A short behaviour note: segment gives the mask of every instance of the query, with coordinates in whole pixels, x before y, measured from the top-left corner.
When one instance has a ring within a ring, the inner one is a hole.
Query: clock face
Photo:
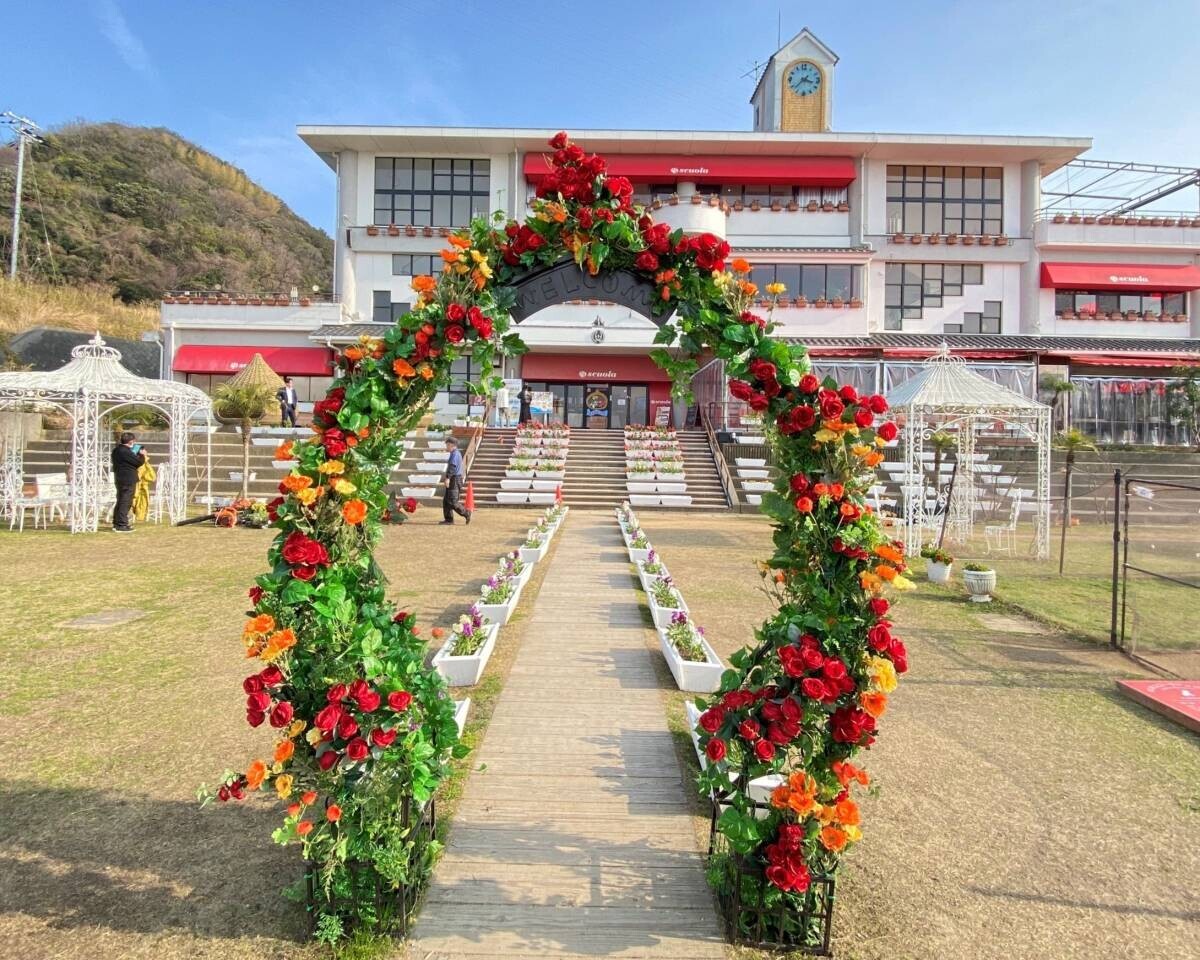
[[[787,75],[787,84],[794,93],[800,96],[807,96],[817,92],[821,82],[821,75],[819,70],[815,65],[805,62],[797,65],[790,70]]]

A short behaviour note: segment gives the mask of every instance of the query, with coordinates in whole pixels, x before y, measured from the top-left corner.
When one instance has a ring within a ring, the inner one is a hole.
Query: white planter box
[[[293,466],[297,465],[297,461],[293,460],[272,460],[272,467],[277,470],[290,472]]]
[[[414,464],[414,469],[419,472],[424,472],[442,474],[445,472],[445,463],[423,460]]]
[[[745,496],[746,502],[750,505],[758,506],[761,505],[762,498],[761,494],[746,494]]]
[[[995,591],[996,581],[996,572],[992,570],[981,571],[963,570],[963,577],[964,583],[970,595],[970,601],[984,603],[991,601],[991,593]]]
[[[692,495],[674,495],[664,494],[661,498],[661,505],[665,507],[687,507],[692,505]]]
[[[630,494],[629,499],[631,504],[635,506],[656,506],[660,505],[660,496],[656,494]]]
[[[408,474],[408,483],[415,485],[433,485],[435,486],[441,481],[441,474],[426,473]]]
[[[762,468],[766,466],[766,458],[747,458],[737,457],[735,461],[736,466],[740,468]]]
[[[484,626],[486,638],[483,644],[476,653],[468,656],[451,656],[450,651],[454,639],[452,635],[433,658],[433,665],[443,677],[449,686],[469,686],[477,684],[494,649],[499,627],[496,623]]]
[[[554,503],[557,495],[556,492],[531,492],[527,501],[531,504],[548,505]]]
[[[476,607],[479,611],[481,616],[493,624],[502,625],[507,624],[519,601],[523,586],[522,582],[518,580],[516,590],[505,604],[485,604],[481,600],[476,603]]]
[[[672,616],[680,612],[687,612],[688,609],[685,602],[680,598],[679,602],[681,606],[673,608],[662,607],[657,604],[652,594],[647,593],[648,604],[651,610],[656,628],[665,629],[670,623]]]
[[[554,492],[561,484],[561,480],[553,479],[540,479],[544,475],[540,474],[535,474],[539,479],[530,480],[531,488],[536,491],[545,491]]]
[[[528,491],[531,487],[534,481],[527,479],[511,479],[505,478],[500,481],[500,490],[517,490]]]
[[[468,697],[460,701],[455,702],[454,718],[458,730],[458,734],[461,739],[464,732],[472,699]]]
[[[705,662],[695,662],[684,660],[669,640],[665,629],[659,629],[660,647],[679,689],[686,692],[711,693],[719,689],[724,666],[720,660],[703,637],[697,638],[704,650],[706,658]]]
[[[739,466],[737,469],[737,474],[739,478],[752,480],[757,479],[769,479],[770,474],[768,470],[764,469],[754,469],[744,468]]]
[[[655,472],[655,480],[669,482],[680,482],[684,481],[686,477],[686,473],[682,472],[673,473],[663,472]]]
[[[637,483],[653,482],[657,476],[653,471],[647,472],[630,472],[626,471],[626,477],[628,482],[639,482]]]
[[[760,435],[746,435],[738,437],[738,442],[744,444],[752,445],[765,444],[765,437]]]
[[[663,563],[661,573],[652,574],[646,573],[644,569],[644,560],[636,564],[639,579],[643,590],[648,593],[650,584],[660,576],[669,576],[669,570]]]
[[[555,479],[562,480],[565,476],[565,470],[539,470],[534,471],[535,476],[542,479]]]
[[[524,504],[528,502],[528,491],[521,492],[507,491],[502,491],[496,493],[496,499],[498,503],[505,504]]]
[[[448,457],[448,453],[443,450],[427,450],[423,452],[423,459],[426,461],[438,461],[445,463]]]
[[[268,437],[264,438],[260,437],[251,437],[251,447],[269,447],[278,446],[279,440],[276,438]]]
[[[527,479],[532,479],[534,475],[534,471],[525,471],[519,470],[505,469],[505,478],[516,479],[520,478]]]
[[[686,482],[663,481],[661,480],[656,483],[657,492],[664,494],[682,494],[686,492],[687,485]],[[663,499],[665,504],[666,498]]]
[[[927,563],[927,575],[930,582],[941,584],[945,584],[949,582],[952,568],[952,564],[944,564],[931,561]]]
[[[770,481],[752,480],[747,480],[742,483],[743,490],[750,492],[758,492],[756,493],[768,492],[774,489],[774,485]]]
[[[416,444],[415,440],[404,440],[401,445],[404,450],[410,450],[415,448]]]
[[[657,486],[657,482],[652,480],[627,481],[627,490],[631,493],[651,493],[656,492]]]
[[[401,495],[404,497],[411,497],[417,499],[422,499],[437,498],[439,495],[435,487],[427,486],[416,486],[414,487],[401,487]]]
[[[425,432],[425,438],[430,441],[439,441],[444,440],[445,436],[444,432],[430,431]]]
[[[229,479],[233,481],[241,481],[242,477],[242,471],[229,471]],[[248,478],[248,482],[252,482],[256,480],[257,476],[257,472],[251,471]]]
[[[538,548],[531,548],[523,546],[519,548],[520,553],[520,557],[523,563],[529,564],[533,564],[541,560],[545,555],[548,549],[549,544],[548,540],[542,543]]]
[[[645,561],[652,548],[651,547],[643,548],[636,548],[628,546],[628,554],[632,563],[640,563]]]

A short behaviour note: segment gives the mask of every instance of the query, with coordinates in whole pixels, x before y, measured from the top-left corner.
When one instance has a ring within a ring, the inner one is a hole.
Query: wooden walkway
[[[563,528],[522,645],[473,765],[469,778],[444,857],[437,868],[409,950],[410,960],[498,957],[724,958],[724,945],[687,804],[687,790],[666,720],[666,711],[625,551],[611,515],[572,512]]]

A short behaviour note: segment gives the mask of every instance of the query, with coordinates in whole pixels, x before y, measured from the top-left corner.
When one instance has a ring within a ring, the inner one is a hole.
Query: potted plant
[[[965,564],[963,576],[971,601],[982,603],[991,602],[991,593],[995,590],[996,582],[996,573],[993,569],[983,564],[973,562]]]
[[[1051,221],[1056,224],[1061,224],[1066,222],[1066,216],[1062,213],[1055,213]]]
[[[643,590],[649,594],[650,585],[659,577],[669,577],[669,573],[665,565],[654,550],[650,550],[645,560],[636,564],[639,579]]]
[[[826,299],[822,296],[816,300],[812,305],[816,308],[821,309],[826,307],[828,303]]]
[[[857,309],[863,307],[863,302],[860,297],[855,296],[850,299],[849,303],[849,307],[853,309]]]
[[[796,298],[794,303],[795,307],[800,308],[804,308],[808,306],[808,302],[805,296],[801,295]]]
[[[844,299],[839,296],[833,298],[831,302],[832,307],[839,309],[844,307],[845,303]]]
[[[909,243],[913,245],[920,245],[923,241],[923,235],[919,234],[913,234],[909,236]]]
[[[848,201],[842,200],[837,205],[837,212],[848,212],[850,208]]]
[[[967,246],[974,245],[976,239],[974,235],[966,234],[961,237],[963,245]]]
[[[668,204],[672,206],[678,205],[679,201],[679,197],[677,193],[672,193],[668,198]]]
[[[509,462],[505,472],[506,478],[515,479],[533,478],[535,465],[533,461],[520,458],[515,458]]]
[[[549,538],[538,532],[535,528],[531,528],[524,543],[520,549],[520,559],[527,564],[534,564],[544,557],[548,548]]]
[[[693,193],[690,197],[691,204],[696,205],[702,205],[702,196],[698,193]]]
[[[631,562],[635,563],[645,561],[651,552],[652,548],[644,532],[639,529],[631,534],[628,540],[628,551]]]
[[[242,468],[238,478],[241,482],[240,499],[248,499],[248,485],[252,477],[250,469],[250,450],[252,442],[252,428],[271,408],[275,401],[275,392],[270,386],[259,384],[240,385],[230,382],[219,384],[214,393],[214,409],[219,419],[236,422],[240,425],[242,442]]]
[[[770,207],[771,211],[776,212],[781,212],[783,208],[782,202],[779,200],[771,200]]]
[[[1067,222],[1070,224],[1079,224],[1082,220],[1081,215],[1072,212],[1068,218]]]
[[[799,203],[793,199],[786,204],[786,209],[790,212],[796,212],[800,210]]]
[[[455,625],[447,641],[433,657],[432,664],[450,686],[470,686],[478,682],[493,651],[499,628],[498,624],[485,622],[477,608],[473,606]]]
[[[481,598],[475,605],[481,616],[488,622],[500,625],[507,624],[519,599],[522,587],[518,579],[493,574],[485,583],[481,589]]]
[[[663,629],[670,625],[671,619],[678,612],[687,612],[687,608],[682,596],[674,586],[670,577],[660,576],[651,582],[647,594],[652,615],[656,628]]]
[[[952,554],[932,544],[926,544],[921,548],[920,556],[927,560],[926,569],[928,581],[939,584],[945,584],[949,582],[953,560]]]
[[[679,611],[671,616],[667,626],[658,628],[661,649],[679,689],[687,692],[712,693],[719,688],[724,666],[703,636],[703,630],[692,623],[685,611]]]
[[[957,245],[959,240],[959,236],[955,233],[947,234],[945,239],[947,245]]]
[[[739,198],[734,201],[732,208],[735,212],[740,212],[744,210],[745,206],[743,200]]]
[[[935,233],[928,235],[928,242],[932,245],[936,245],[940,243],[940,235]]]
[[[417,231],[415,225],[409,224],[404,227],[405,236],[412,237],[416,236]]]
[[[824,201],[821,206],[822,212],[833,212],[835,209],[835,204],[831,201]]]
[[[395,237],[400,236],[400,231],[399,226],[395,224],[389,224],[387,228],[388,236]]]
[[[378,226],[374,225],[368,225],[366,229],[367,236],[376,236],[379,234],[379,230]]]

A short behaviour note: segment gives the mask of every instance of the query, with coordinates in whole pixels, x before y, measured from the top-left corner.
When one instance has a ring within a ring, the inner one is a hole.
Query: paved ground
[[[408,955],[416,960],[449,960],[460,957],[523,957],[722,958],[724,949],[689,811],[688,793],[666,718],[666,702],[647,641],[647,629],[629,573],[628,560],[611,514],[571,514],[564,527],[521,647],[496,708],[452,828],[448,849],[437,870]]]

